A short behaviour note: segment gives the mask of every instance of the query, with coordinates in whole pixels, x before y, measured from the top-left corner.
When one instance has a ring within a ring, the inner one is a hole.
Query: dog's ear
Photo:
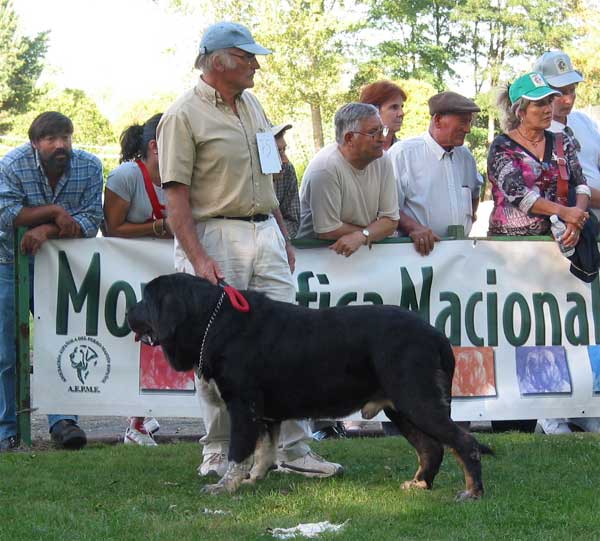
[[[187,317],[187,312],[185,302],[181,297],[181,293],[175,292],[169,292],[164,295],[160,301],[158,313],[157,329],[158,339],[160,343],[164,343],[175,334],[177,327],[185,321]]]

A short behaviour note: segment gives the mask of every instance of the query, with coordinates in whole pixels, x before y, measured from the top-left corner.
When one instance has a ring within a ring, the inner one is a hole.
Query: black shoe
[[[6,452],[11,451],[17,448],[18,446],[18,441],[16,436],[10,436],[6,438],[1,440],[0,441],[0,452]]]
[[[491,421],[492,431],[495,433],[499,433],[503,432],[514,431],[528,433],[532,433],[535,431],[537,420],[533,419],[534,420],[515,420],[495,421]]]
[[[61,420],[54,424],[50,432],[52,440],[57,448],[75,450],[83,448],[87,444],[87,439],[84,431],[72,420]]]

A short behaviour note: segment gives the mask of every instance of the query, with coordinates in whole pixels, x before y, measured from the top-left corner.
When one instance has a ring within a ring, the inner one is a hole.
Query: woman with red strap
[[[156,130],[162,114],[153,115],[144,125],[135,124],[124,130],[120,138],[121,150],[120,165],[109,174],[105,190],[104,199],[105,235],[126,238],[148,237],[173,238],[166,219],[165,198],[160,183]],[[144,417],[131,417],[123,440],[127,445],[132,443],[148,446],[156,445],[151,433],[144,424]]]
[[[528,236],[550,234],[550,216],[556,214],[566,225],[566,232],[561,240],[566,247],[575,246],[579,240],[580,232],[589,216],[587,209],[591,195],[578,160],[574,142],[570,137],[558,138],[548,130],[552,120],[552,100],[561,93],[550,86],[540,73],[530,72],[520,77],[501,91],[498,97],[498,105],[502,114],[502,127],[504,132],[496,137],[489,148],[487,174],[492,187],[494,206],[490,216],[488,236]],[[519,430],[525,432],[534,432],[537,423],[537,419],[492,421],[493,431]],[[567,206],[567,183],[574,187],[576,195],[576,206]]]

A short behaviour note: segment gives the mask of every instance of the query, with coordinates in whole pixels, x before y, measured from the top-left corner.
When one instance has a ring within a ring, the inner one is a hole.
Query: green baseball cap
[[[509,97],[512,105],[521,98],[525,98],[531,101],[537,101],[553,94],[561,95],[560,92],[550,87],[540,72],[530,72],[516,79],[509,87]]]

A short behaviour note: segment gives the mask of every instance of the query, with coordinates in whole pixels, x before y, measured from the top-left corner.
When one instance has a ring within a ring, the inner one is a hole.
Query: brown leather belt
[[[236,217],[224,216],[214,216],[214,220],[215,219],[238,220],[250,222],[260,222],[265,221],[269,219],[270,215],[264,214],[256,214],[251,216]]]

